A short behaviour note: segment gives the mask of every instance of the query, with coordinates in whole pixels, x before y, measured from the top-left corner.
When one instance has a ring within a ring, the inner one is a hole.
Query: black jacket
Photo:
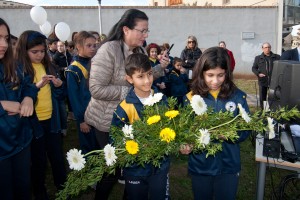
[[[297,48],[293,48],[295,49],[288,50],[282,53],[281,58],[280,56],[280,60],[290,60],[299,61],[299,57]]]
[[[252,67],[252,72],[258,77],[259,85],[267,87],[269,86],[271,78],[273,67],[273,62],[280,59],[280,57],[278,54],[274,54],[272,51],[270,54],[269,60],[270,58],[270,65],[268,69],[267,66],[267,59],[263,52],[261,55],[256,56]],[[261,77],[257,76],[261,73],[267,76],[264,77]]]
[[[186,48],[182,51],[180,57],[183,61],[184,62],[183,65],[184,68],[191,69],[193,68],[195,64],[202,54],[202,52],[198,47],[194,50]]]

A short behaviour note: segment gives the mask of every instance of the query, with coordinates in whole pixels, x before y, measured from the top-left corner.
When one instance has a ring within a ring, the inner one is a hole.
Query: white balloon
[[[51,25],[49,21],[47,21],[42,25],[40,25],[40,29],[44,35],[48,35],[51,31]]]
[[[66,41],[68,38],[70,34],[70,29],[69,25],[64,22],[59,22],[55,27],[55,33],[58,38],[62,41]]]
[[[47,18],[47,14],[44,8],[37,6],[35,6],[31,9],[30,14],[31,18],[35,23],[39,25],[43,25],[46,22]]]

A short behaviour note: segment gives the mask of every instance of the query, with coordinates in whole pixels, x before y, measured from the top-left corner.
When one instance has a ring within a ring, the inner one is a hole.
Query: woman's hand
[[[91,128],[86,122],[82,122],[81,124],[80,122],[80,128],[81,132],[85,133],[89,133],[91,129]]]
[[[169,57],[167,53],[167,50],[165,50],[161,57],[160,62],[161,67],[164,68],[165,68],[169,65],[170,61]]]
[[[7,111],[8,115],[15,115],[20,113],[21,108],[21,104],[19,102],[11,101],[0,101],[1,104],[4,110]]]
[[[27,117],[31,116],[33,114],[34,108],[33,101],[31,97],[25,97],[21,103],[20,110],[20,116],[23,117],[21,116]]]
[[[192,152],[193,148],[194,147],[190,144],[182,144],[180,147],[180,153],[186,155],[190,154]]]

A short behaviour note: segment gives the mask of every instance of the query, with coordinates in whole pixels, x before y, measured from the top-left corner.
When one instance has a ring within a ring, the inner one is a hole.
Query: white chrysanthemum
[[[157,102],[161,101],[162,97],[163,97],[163,93],[155,93],[153,96],[154,101],[153,99],[154,103],[159,103]]]
[[[157,103],[162,99],[163,95],[162,93],[157,93],[152,96],[151,94],[146,100],[145,100],[143,104],[146,106],[152,106],[156,103]]]
[[[248,114],[239,102],[238,105],[239,111],[242,117],[245,121],[247,123],[248,123],[252,120],[251,119]]]
[[[111,166],[115,164],[116,162],[117,156],[115,154],[115,147],[114,147],[109,144],[107,144],[104,148],[104,152],[106,163],[107,166]]]
[[[208,145],[210,141],[210,134],[208,130],[206,129],[201,129],[199,130],[200,132],[200,136],[198,138],[198,143],[202,145],[203,145],[204,148],[206,144],[207,145]]]
[[[191,105],[194,111],[197,115],[201,115],[205,113],[207,110],[207,106],[203,98],[199,95],[194,95],[191,100]]]
[[[69,152],[67,152],[67,158],[69,165],[70,169],[73,169],[79,171],[84,168],[84,166],[86,162],[82,154],[81,155],[81,150],[78,150],[74,148],[74,149],[69,150]]]
[[[126,125],[126,123],[122,129],[123,132],[125,137],[127,138],[134,139],[134,137],[132,133],[133,130],[132,125]]]
[[[151,95],[142,103],[146,106],[153,106],[155,102],[154,103],[154,99],[152,95]]]
[[[275,133],[274,128],[273,119],[269,117],[267,117],[268,125],[269,139],[271,139],[275,138]]]

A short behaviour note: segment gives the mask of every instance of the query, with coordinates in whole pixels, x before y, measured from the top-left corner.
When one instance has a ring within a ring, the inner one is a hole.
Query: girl
[[[85,31],[80,31],[76,36],[75,40],[76,48],[78,51],[78,56],[74,56],[74,60],[71,64],[66,71],[67,82],[68,94],[73,112],[77,121],[76,120],[79,137],[80,146],[84,154],[92,150],[97,149],[97,142],[94,131],[90,128],[92,127],[86,123],[84,119],[84,114],[90,100],[91,96],[88,86],[88,82],[91,58],[95,55],[97,47],[96,38],[92,34]]]
[[[187,92],[188,74],[187,76],[185,68],[182,67],[183,63],[183,62],[180,58],[176,57],[173,60],[173,65],[174,67],[169,76],[171,96],[175,97],[177,100],[177,105],[179,106],[183,106],[183,98]]]
[[[160,61],[158,59],[158,55],[160,55],[161,51],[159,46],[157,44],[153,43],[152,43],[147,46],[146,50],[149,56],[149,59],[152,67],[154,67],[159,64],[160,64]],[[153,85],[157,87],[160,91],[164,92],[166,89],[165,81],[166,77],[164,76],[161,77],[156,79],[153,83]]]
[[[248,130],[239,132],[240,138],[234,143],[225,140],[222,144],[223,151],[213,156],[206,157],[206,152],[200,153],[191,153],[189,156],[189,162],[188,169],[192,179],[192,187],[195,200],[204,199],[229,200],[235,199],[238,185],[239,173],[241,169],[240,158],[240,150],[239,143],[243,141],[249,136],[250,132]],[[230,61],[226,50],[219,47],[212,47],[205,51],[196,64],[193,73],[191,88],[191,92],[187,94],[187,102],[191,99],[193,95],[200,95],[204,100],[207,105],[213,108],[215,112],[223,111],[227,110],[233,112],[234,116],[238,115],[238,104],[239,102],[248,113],[249,109],[246,100],[246,94],[237,88],[232,81],[232,74],[230,70]],[[182,153],[187,154],[191,152],[191,150],[187,145],[186,148],[181,150]]]
[[[18,42],[16,50],[17,61],[24,65],[24,72],[29,74],[33,83],[40,89],[38,93],[37,102],[35,105],[36,116],[32,120],[35,136],[31,144],[32,160],[33,191],[36,199],[47,199],[47,192],[45,186],[45,177],[47,157],[48,156],[51,166],[55,185],[57,189],[61,189],[62,186],[66,179],[66,173],[64,165],[64,159],[62,147],[62,140],[60,122],[60,115],[58,107],[58,100],[64,97],[63,92],[62,81],[57,77],[57,73],[50,63],[50,59],[46,52],[47,50],[46,37],[40,33],[35,31],[26,31],[21,34]],[[43,133],[43,137],[37,137],[39,133]]]
[[[28,116],[32,116],[34,108],[33,102],[36,98],[38,89],[32,84],[30,84],[30,77],[22,77],[21,70],[17,68],[14,62],[10,34],[10,30],[6,22],[0,17],[0,98],[0,178],[0,193],[1,199],[31,199],[30,184],[30,143],[32,139],[32,131]]]

